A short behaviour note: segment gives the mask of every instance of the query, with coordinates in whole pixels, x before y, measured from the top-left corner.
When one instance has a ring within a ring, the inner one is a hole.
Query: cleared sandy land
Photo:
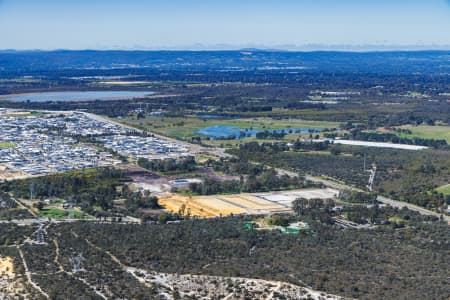
[[[327,188],[325,189],[312,189],[298,190],[278,192],[265,193],[255,194],[255,196],[274,202],[290,207],[291,207],[293,200],[294,202],[297,198],[316,199],[325,199],[336,198],[339,192],[334,189]]]
[[[176,195],[174,195],[168,198],[163,198],[159,200],[159,203],[171,211],[177,213],[181,211],[184,205],[184,214],[188,214],[192,216],[205,217],[212,217],[223,216],[233,214],[242,214],[246,211],[239,207],[223,201],[219,199],[214,196],[207,196],[191,197]]]
[[[146,270],[129,267],[125,270],[139,278],[140,282],[160,286],[160,295],[170,295],[176,287],[182,297],[197,299],[289,299],[338,300],[346,298],[335,295],[325,293],[301,286],[279,281],[272,281],[250,278],[197,275],[185,275],[150,272]],[[282,298],[278,296],[282,294]]]
[[[3,276],[7,276],[9,277],[14,276],[14,270],[13,259],[10,257],[0,257],[0,274],[3,278]]]
[[[31,177],[31,175],[29,175],[23,172],[14,170],[6,170],[6,166],[5,166],[4,170],[2,165],[0,165],[0,183],[1,181],[10,180],[23,179]]]
[[[211,217],[225,216],[233,214],[270,214],[287,212],[291,211],[292,202],[301,197],[310,199],[315,198],[327,199],[336,197],[338,192],[337,190],[326,188],[328,189],[312,189],[250,194],[246,193],[234,195],[193,196],[192,197],[175,194],[163,197],[159,200],[160,205],[173,212],[177,213],[182,212],[191,216],[204,217],[208,218]]]
[[[0,256],[0,299],[31,299],[25,290],[25,288],[21,276],[16,275],[14,268],[14,263],[13,258]],[[21,298],[18,298],[20,294]]]

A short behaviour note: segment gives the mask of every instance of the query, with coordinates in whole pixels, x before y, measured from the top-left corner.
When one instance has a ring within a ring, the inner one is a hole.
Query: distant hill
[[[10,50],[0,51],[0,72],[35,72],[66,69],[122,69],[145,68],[164,70],[217,70],[221,71],[246,70],[256,70],[260,69],[269,70],[309,70],[333,72],[376,73],[394,74],[419,73],[445,73],[450,72],[450,51],[425,51],[361,52],[336,52],[328,51],[306,52],[293,52],[273,50],[243,49],[236,51],[97,51],[93,50],[73,51],[66,50],[50,51],[16,51]]]

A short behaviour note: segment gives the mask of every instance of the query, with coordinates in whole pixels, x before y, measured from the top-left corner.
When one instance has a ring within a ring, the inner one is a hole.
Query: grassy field
[[[430,139],[445,139],[450,144],[450,126],[432,126],[422,125],[416,126],[410,125],[406,125],[399,128],[411,130],[412,134],[399,134],[400,137],[411,138],[415,137],[419,138]]]
[[[15,144],[10,142],[0,142],[0,149],[11,148],[15,147]]]
[[[35,116],[37,117],[42,116],[47,114],[47,113],[36,111],[15,111],[17,112],[13,112],[9,113],[0,115],[0,118],[15,117],[22,117]],[[0,100],[2,100],[1,97],[0,95]]]
[[[160,134],[172,137],[184,138],[199,135],[195,132],[205,127],[216,126],[218,125],[239,127],[243,129],[269,130],[293,128],[334,128],[340,125],[336,122],[316,121],[311,121],[291,118],[278,120],[270,118],[251,118],[229,119],[203,119],[194,117],[184,118],[149,117],[138,120],[132,117],[122,120],[122,121],[129,125],[141,127]]]
[[[55,208],[49,208],[47,209],[43,209],[39,211],[39,215],[42,217],[56,219],[62,219],[67,218],[71,213],[75,219],[82,219],[86,217],[86,214],[77,210],[66,210]]]
[[[437,188],[436,191],[445,195],[450,195],[450,184],[446,184],[448,185],[444,185]]]
[[[360,109],[339,110],[335,109],[324,110],[310,109],[273,109],[275,110],[264,112],[240,112],[239,115],[247,117],[260,116],[268,116],[266,117],[277,116],[283,117],[287,116],[298,117],[304,116],[309,119],[312,118],[315,120],[319,118],[321,120],[326,117],[343,117],[350,120],[355,116],[359,119],[362,117],[367,118],[367,111]]]

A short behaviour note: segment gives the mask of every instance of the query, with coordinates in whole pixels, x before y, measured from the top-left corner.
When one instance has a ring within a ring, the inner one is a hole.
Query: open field
[[[325,110],[307,109],[288,109],[278,108],[271,111],[261,112],[239,112],[239,115],[248,117],[257,116],[276,116],[283,117],[287,116],[298,117],[300,116],[309,119],[322,120],[328,117],[334,117],[332,118],[341,117],[345,117],[352,116],[350,117],[360,116],[364,116],[368,113],[362,109],[350,109],[346,111],[342,110],[332,109]]]
[[[9,277],[14,275],[14,270],[13,259],[10,257],[0,257],[0,275],[3,276],[7,276]]]
[[[15,147],[15,144],[10,142],[0,142],[0,149],[11,148]]]
[[[5,169],[8,167],[6,165],[0,164],[0,182],[2,181],[9,180],[22,179],[30,177],[30,175],[28,175],[25,173],[21,171],[15,170],[9,170]]]
[[[207,196],[191,197],[185,196],[175,195],[168,198],[163,198],[158,201],[160,205],[164,206],[164,207],[173,212],[178,213],[185,215],[200,217],[213,217],[229,215],[234,214],[244,214],[245,210],[237,206],[230,205],[230,204],[219,199],[214,196]]]
[[[148,81],[101,81],[96,84],[100,85],[113,86],[115,85],[120,86],[129,86],[144,85],[148,85],[152,83]]]
[[[73,218],[78,219],[83,219],[87,217],[88,216],[84,213],[78,210],[73,209],[71,210],[66,210],[55,208],[49,208],[39,211],[39,215],[42,217],[54,219],[64,219],[72,215]]]
[[[399,128],[411,130],[411,134],[402,133],[397,135],[406,138],[415,138],[413,137],[428,139],[443,139],[450,143],[450,126],[428,126],[424,125],[416,126],[410,125],[406,125]]]
[[[277,120],[270,118],[214,119],[205,119],[194,117],[178,118],[171,118],[151,116],[144,119],[137,120],[132,118],[126,118],[121,121],[129,125],[142,127],[166,136],[182,138],[185,137],[198,136],[197,131],[205,127],[218,126],[232,126],[244,129],[267,130],[271,130],[293,128],[334,128],[339,126],[338,122],[312,121],[290,118]]]
[[[450,184],[446,184],[448,185],[444,185],[437,188],[436,191],[445,195],[450,195]]]
[[[230,195],[194,196],[188,196],[174,195],[160,199],[158,203],[171,211],[176,213],[189,214],[190,216],[203,217],[207,218],[212,217],[225,216],[233,214],[270,214],[287,212],[291,211],[292,202],[301,197],[309,199],[316,198],[326,199],[329,198],[334,198],[339,194],[337,190],[326,188],[328,189],[310,189],[260,193],[246,193]]]
[[[337,190],[326,188],[328,189],[312,189],[300,190],[277,192],[265,193],[261,193],[255,194],[259,197],[265,199],[269,201],[278,203],[288,207],[291,207],[293,200],[294,202],[297,198],[316,199],[322,199],[335,198],[339,195]]]
[[[18,298],[13,298],[9,295],[21,295],[25,299],[31,299],[28,294],[23,283],[20,275],[16,273],[14,266],[14,258],[10,256],[0,256],[0,299],[20,299]]]

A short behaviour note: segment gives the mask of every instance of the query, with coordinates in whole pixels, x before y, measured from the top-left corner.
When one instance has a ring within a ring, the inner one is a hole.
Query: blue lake
[[[60,101],[65,102],[88,101],[101,100],[128,99],[132,98],[136,98],[155,94],[154,92],[148,91],[68,91],[64,92],[53,92],[31,93],[24,94],[10,95],[1,96],[0,100],[6,100],[20,102],[28,102],[26,101],[35,102]]]
[[[286,133],[315,133],[323,131],[319,128],[289,128],[277,130],[270,129],[264,130],[246,129],[234,126],[217,125],[203,128],[197,131],[198,134],[204,135],[218,140],[222,139],[226,139],[232,136],[236,139],[241,139],[249,137],[254,137],[257,133],[266,131],[280,133],[283,131]]]

